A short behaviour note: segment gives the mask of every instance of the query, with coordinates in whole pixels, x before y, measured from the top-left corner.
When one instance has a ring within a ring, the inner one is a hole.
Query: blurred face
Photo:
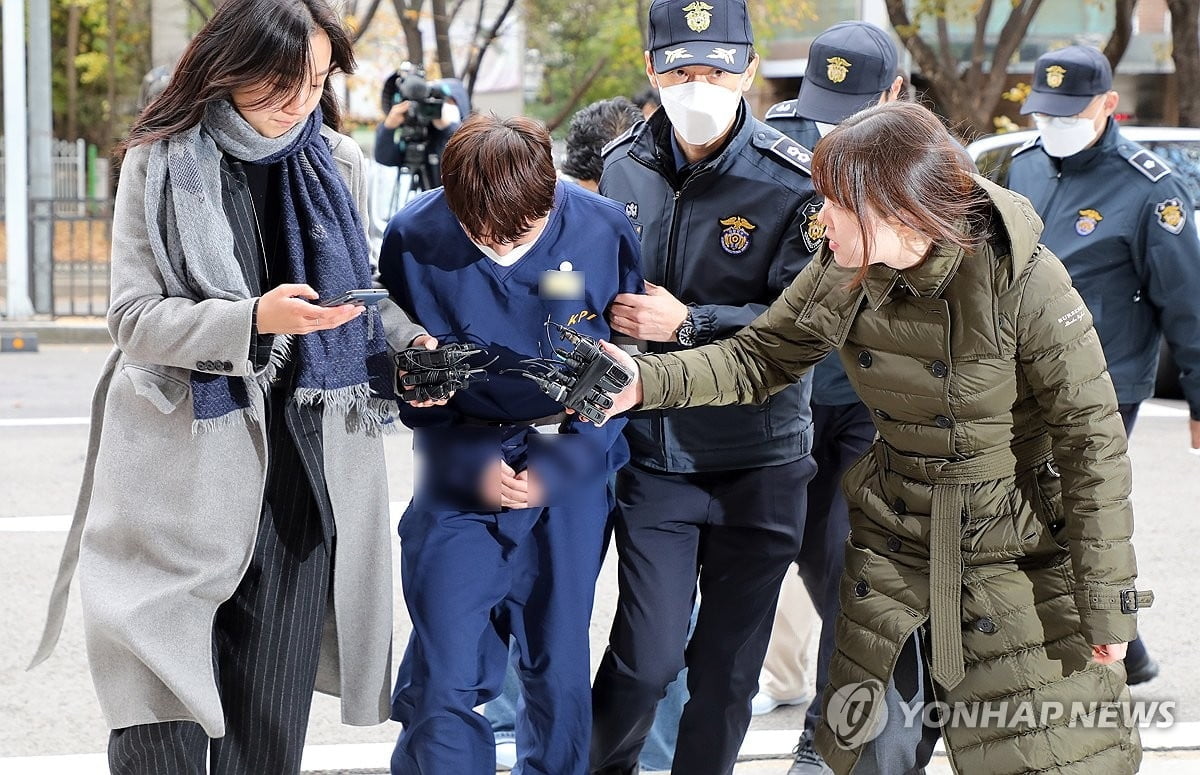
[[[929,241],[918,237],[903,227],[869,210],[863,220],[853,211],[826,198],[817,220],[826,227],[825,237],[836,262],[839,266],[856,269],[864,264],[882,263],[897,269],[904,269],[920,262],[929,246]],[[864,227],[871,240],[871,252],[864,262],[865,249],[862,232]]]
[[[244,119],[262,136],[270,138],[279,137],[307,119],[320,102],[326,80],[331,68],[331,44],[326,33],[318,28],[310,39],[310,53],[309,78],[296,94],[273,103],[261,103],[270,90],[266,84],[238,89],[232,93],[232,102]]]

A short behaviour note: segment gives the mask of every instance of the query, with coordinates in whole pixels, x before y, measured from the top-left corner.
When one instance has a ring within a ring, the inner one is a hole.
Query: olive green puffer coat
[[[1148,605],[1153,596],[1136,592],[1126,439],[1092,319],[1058,260],[1037,242],[1042,224],[1024,198],[977,177],[994,204],[993,237],[972,255],[955,248],[935,250],[922,265],[901,271],[873,264],[862,286],[848,287],[852,274],[824,251],[759,319],[728,340],[691,351],[639,358],[646,408],[762,402],[836,347],[860,397],[874,412],[879,438],[844,479],[851,523],[834,655],[817,746],[836,773],[850,773],[863,742],[860,725],[851,729],[831,705],[857,685],[885,686],[905,640],[926,624],[936,698],[963,713],[943,731],[952,764],[960,773],[1132,773],[1141,759],[1137,728],[1096,722],[1101,704],[1129,701],[1122,668],[1091,662],[1090,645],[1130,641],[1136,634],[1136,607]]]

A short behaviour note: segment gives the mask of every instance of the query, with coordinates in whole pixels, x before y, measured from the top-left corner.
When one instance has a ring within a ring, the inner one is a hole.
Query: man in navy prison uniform
[[[393,718],[405,724],[392,757],[392,772],[403,775],[481,775],[495,772],[495,744],[488,721],[473,709],[501,693],[509,636],[517,643],[524,704],[516,722],[521,764],[526,775],[581,775],[586,771],[591,719],[588,627],[611,499],[606,481],[629,457],[619,419],[598,427],[577,421],[515,370],[524,359],[552,357],[552,347],[570,349],[546,324],[548,320],[596,338],[612,338],[604,313],[616,294],[641,290],[639,241],[621,205],[555,179],[548,133],[533,120],[479,115],[467,120],[448,144],[442,159],[443,186],[413,201],[393,218],[385,235],[380,262],[381,278],[396,301],[442,343],[471,343],[487,349],[487,382],[473,383],[439,406],[401,409],[426,463],[413,499],[400,523],[402,584],[414,627],[393,695]]]

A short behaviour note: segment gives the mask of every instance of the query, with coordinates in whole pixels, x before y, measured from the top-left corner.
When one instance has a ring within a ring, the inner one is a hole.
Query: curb
[[[35,336],[39,344],[111,345],[112,341],[104,318],[92,317],[69,318],[33,320],[19,322],[9,321],[0,321],[0,335],[14,335]]]

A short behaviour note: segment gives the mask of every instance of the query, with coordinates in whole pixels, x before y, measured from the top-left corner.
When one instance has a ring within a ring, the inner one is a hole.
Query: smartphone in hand
[[[318,306],[331,307],[349,304],[362,306],[375,304],[389,296],[388,291],[384,289],[357,289],[344,292],[333,297],[314,301]]]

